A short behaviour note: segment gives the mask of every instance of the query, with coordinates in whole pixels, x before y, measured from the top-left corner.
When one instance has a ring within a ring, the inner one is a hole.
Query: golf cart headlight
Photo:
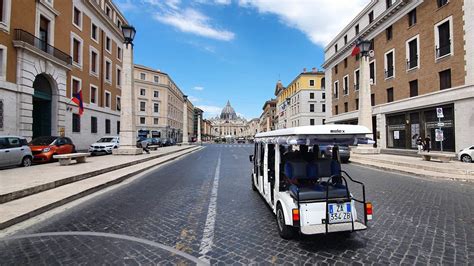
[[[46,147],[48,148],[45,148],[41,151],[45,153],[50,151],[51,150],[50,147]]]

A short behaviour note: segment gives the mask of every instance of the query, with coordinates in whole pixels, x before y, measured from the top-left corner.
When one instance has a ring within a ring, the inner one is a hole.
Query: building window
[[[146,118],[144,117],[140,117],[140,124],[142,125],[146,124]]]
[[[356,110],[359,110],[359,99],[355,99],[355,106]]]
[[[78,114],[73,113],[72,116],[72,131],[76,133],[80,132],[80,115]]]
[[[116,109],[117,111],[121,111],[121,97],[117,96],[116,99]]]
[[[158,103],[154,103],[154,113],[159,113],[159,104]]]
[[[348,102],[345,102],[344,105],[344,112],[348,112]]]
[[[4,126],[4,105],[3,100],[0,100],[0,130],[3,130]]]
[[[326,121],[326,119],[322,119],[322,124],[324,125]]]
[[[92,85],[90,85],[90,104],[97,104],[97,100],[98,88],[96,86]]]
[[[80,29],[82,29],[82,13],[78,8],[74,6],[73,9],[73,24],[79,28]]]
[[[310,104],[310,112],[314,112],[314,104]]]
[[[98,53],[94,48],[90,47],[90,73],[96,76],[98,76],[98,72],[99,58]]]
[[[105,7],[105,11],[106,15],[110,18],[112,17],[112,13],[110,7],[106,5]]]
[[[325,78],[321,78],[321,89],[324,90],[325,90]]]
[[[154,76],[154,81],[155,83],[159,83],[159,76]]]
[[[122,48],[118,46],[117,47],[117,58],[120,62],[122,59]]]
[[[338,115],[339,111],[338,110],[338,105],[335,105],[335,115]]]
[[[394,95],[393,86],[392,88],[388,88],[387,91],[387,102],[393,102],[394,100]]]
[[[343,81],[343,91],[344,95],[348,95],[349,93],[349,76],[345,75],[347,76],[344,76]]]
[[[395,74],[394,63],[394,54],[395,50],[391,50],[385,54],[385,77],[386,79],[393,78]]]
[[[121,70],[117,65],[116,74],[116,83],[118,84],[115,84],[119,87],[121,86],[122,74]]]
[[[418,80],[414,80],[409,82],[410,92],[410,97],[413,97],[418,96]]]
[[[146,74],[144,73],[140,73],[140,79],[142,80],[146,80]]]
[[[393,3],[392,4],[392,0],[386,0],[386,9],[390,8],[391,7]]]
[[[140,96],[146,96],[146,89],[142,88],[140,90]]]
[[[310,99],[314,99],[314,93],[310,93]]]
[[[347,35],[346,34],[344,37],[344,43],[346,46],[348,39]]]
[[[347,68],[348,64],[348,61],[346,57],[344,60],[344,68]]]
[[[334,70],[335,70],[335,74],[338,74],[338,65],[335,65]]]
[[[369,67],[370,78],[372,82],[371,81],[372,85],[376,83],[376,76],[375,69],[376,71],[375,65],[375,61],[371,61],[373,62],[370,62]]]
[[[97,127],[97,117],[91,116],[91,133],[96,133],[98,132]]]
[[[310,125],[315,125],[315,120],[314,119],[310,119]]]
[[[417,19],[416,8],[414,9],[408,13],[408,26],[410,27],[416,24],[417,23]]]
[[[81,80],[74,77],[72,77],[71,88],[71,98],[77,93],[80,91],[81,87],[81,82],[82,84]]]
[[[336,43],[334,47],[336,54],[338,50],[338,45]]]
[[[360,70],[358,69],[354,71],[354,88],[356,91],[359,90],[360,74]]]
[[[142,112],[146,111],[146,102],[142,101],[140,103],[140,111]]]
[[[109,119],[105,119],[105,134],[110,134],[111,132],[111,121]]]
[[[120,121],[117,121],[116,126],[117,124],[116,133],[118,136],[120,133]]]
[[[451,69],[449,69],[439,72],[440,86],[440,90],[442,90],[446,89],[451,88]]]
[[[117,27],[121,30],[122,23],[120,19],[117,19]]]
[[[7,31],[9,31],[9,21],[10,11],[11,5],[10,0],[0,0],[0,28],[2,28],[6,30]]]
[[[371,94],[371,106],[375,106],[375,94]]]
[[[309,83],[310,86],[314,86],[315,84],[314,80],[310,80]]]
[[[159,118],[154,118],[154,124],[157,125],[159,124]]]
[[[159,91],[155,90],[154,93],[153,97],[155,98],[159,98]]]
[[[105,106],[106,108],[110,108],[111,106],[111,96],[110,92],[107,92],[106,90],[105,95]]]
[[[94,41],[98,42],[98,35],[99,37],[98,30],[98,26],[93,23],[91,25],[91,37]]]
[[[359,33],[359,24],[355,25],[355,35],[358,35]]]
[[[322,95],[322,99],[326,99],[326,98],[325,94],[326,95],[323,91]]]
[[[418,36],[416,36],[408,41],[406,45],[407,57],[407,69],[410,70],[418,67],[419,65],[419,49]]]
[[[452,52],[452,30],[451,32],[452,24],[452,17],[450,17],[445,20],[435,25],[435,40],[436,54],[436,58],[440,58],[444,56],[450,55]]]
[[[449,1],[450,0],[437,0],[438,9],[439,8],[440,8],[447,4]]]
[[[112,83],[112,62],[108,59],[106,57],[105,62],[105,78],[106,82],[111,83]]]
[[[81,39],[74,34],[72,34],[71,39],[71,53],[74,65],[75,65],[78,67],[82,67],[83,60],[82,59],[83,43]]]
[[[386,31],[386,40],[388,41],[392,39],[393,35],[393,30],[392,26],[390,26],[386,29],[385,33]]]
[[[110,38],[106,36],[105,48],[107,52],[111,53],[112,49],[112,42]]]
[[[334,97],[337,99],[339,95],[339,83],[337,80],[334,84]]]
[[[374,18],[374,11],[372,11],[368,14],[369,20],[369,24],[373,22]]]
[[[322,111],[323,113],[326,112],[326,105],[324,104],[322,104]]]
[[[6,60],[7,62],[6,57],[7,55],[6,48],[5,46],[0,45],[0,80],[6,80]]]

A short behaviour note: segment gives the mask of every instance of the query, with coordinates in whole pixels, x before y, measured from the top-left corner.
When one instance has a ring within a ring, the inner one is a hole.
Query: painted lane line
[[[209,260],[206,256],[208,252],[212,249],[215,227],[216,213],[217,197],[219,180],[220,172],[221,159],[221,155],[219,152],[218,159],[216,169],[211,192],[211,196],[205,226],[199,250],[200,257],[198,258],[204,261],[209,262]]]

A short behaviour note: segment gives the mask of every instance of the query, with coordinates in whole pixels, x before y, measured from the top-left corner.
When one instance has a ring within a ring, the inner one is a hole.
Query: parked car
[[[162,145],[165,146],[171,146],[176,144],[174,140],[171,138],[166,138],[162,139]]]
[[[16,165],[26,167],[30,166],[32,164],[33,156],[31,150],[28,146],[27,140],[25,138],[13,136],[0,136],[0,167],[14,166]]]
[[[147,138],[149,139],[146,139],[150,141],[150,145],[155,145],[162,146],[162,142],[160,138]]]
[[[53,155],[58,155],[62,154],[75,153],[76,151],[75,146],[70,138],[66,137],[48,136],[44,136],[35,138],[28,144],[32,152],[33,156],[33,161],[35,162],[42,163],[49,162],[53,160]]]
[[[95,143],[91,144],[89,148],[89,152],[93,155],[100,153],[111,154],[113,149],[119,148],[120,144],[119,137],[117,136],[105,136],[100,139]]]
[[[341,162],[346,163],[349,161],[350,157],[350,151],[348,146],[346,145],[339,145],[339,154]],[[320,150],[322,158],[323,157],[331,157],[332,155],[332,148],[335,146],[333,145],[320,145]]]
[[[474,154],[474,145],[469,147],[468,147],[458,152],[457,157],[460,160],[464,162],[470,163],[473,162]]]
[[[142,148],[142,142],[146,142],[147,144],[147,146],[152,145],[151,143],[151,139],[149,138],[144,137],[140,136],[138,136],[137,139],[136,145],[138,148]]]
[[[237,141],[237,143],[241,144],[245,144],[246,142],[245,138],[238,138]]]

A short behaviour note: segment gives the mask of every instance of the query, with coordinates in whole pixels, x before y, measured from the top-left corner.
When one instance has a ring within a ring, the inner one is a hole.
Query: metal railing
[[[390,78],[394,76],[394,69],[395,68],[391,67],[386,70],[385,71],[385,78]]]
[[[15,40],[24,42],[42,51],[47,53],[64,62],[69,65],[73,64],[72,63],[72,57],[69,55],[49,44],[45,41],[38,38],[32,34],[26,31],[19,29],[15,29]]]
[[[411,69],[418,67],[418,55],[415,56],[409,60],[407,58],[407,68],[408,70]]]
[[[451,53],[451,40],[448,40],[448,43],[446,45],[438,47],[437,45],[436,47],[436,57],[438,58],[442,57]]]

